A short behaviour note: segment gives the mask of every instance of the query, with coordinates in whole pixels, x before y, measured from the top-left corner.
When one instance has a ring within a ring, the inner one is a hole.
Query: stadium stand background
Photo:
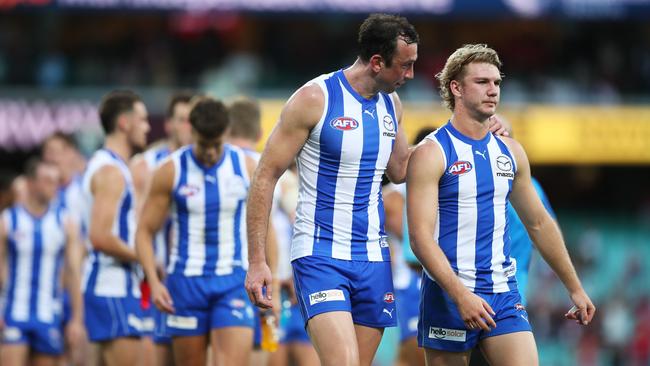
[[[498,50],[504,62],[502,113],[514,123],[516,136],[529,151],[534,175],[540,180],[556,210],[574,261],[599,310],[593,327],[579,328],[561,317],[570,305],[564,290],[538,257],[533,262],[529,297],[531,318],[536,333],[542,365],[650,365],[650,155],[650,3],[637,1],[568,0],[475,2],[463,0],[372,2],[361,1],[356,8],[336,8],[337,1],[294,1],[231,1],[228,9],[207,10],[200,7],[219,7],[217,2],[175,2],[195,9],[191,11],[160,1],[0,1],[0,163],[3,169],[18,171],[27,157],[37,152],[40,141],[56,130],[74,133],[87,154],[102,141],[94,108],[102,94],[115,87],[131,87],[143,95],[152,115],[152,141],[162,135],[161,123],[168,95],[176,89],[194,89],[225,98],[246,94],[262,98],[265,134],[271,131],[283,102],[295,88],[318,74],[341,68],[353,59],[356,30],[369,10],[382,10],[406,14],[422,35],[415,78],[399,92],[406,104],[405,125],[411,135],[419,126],[444,124],[449,114],[440,105],[433,78],[450,52],[464,43],[485,42]],[[393,339],[388,333],[376,364],[389,364]],[[416,9],[415,4],[434,4],[428,9]]]

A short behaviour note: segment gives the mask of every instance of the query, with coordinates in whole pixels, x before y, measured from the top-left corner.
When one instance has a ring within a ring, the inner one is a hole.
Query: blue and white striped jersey
[[[246,155],[241,149],[225,143],[221,159],[214,165],[208,168],[201,164],[194,155],[191,146],[180,149],[171,155],[175,170],[171,209],[172,221],[172,241],[170,261],[167,273],[188,276],[218,276],[232,274],[237,268],[248,269],[246,227],[246,202],[250,182],[246,166]]]
[[[86,236],[87,231],[85,227],[83,227],[83,219],[82,214],[84,211],[85,204],[82,186],[82,175],[75,175],[68,184],[59,188],[58,199],[70,216],[79,227],[81,231],[82,237]]]
[[[54,202],[40,218],[33,215],[20,205],[16,205],[3,211],[2,218],[7,234],[8,283],[3,292],[4,318],[15,322],[38,323],[52,324],[61,320],[62,302],[61,270],[63,262],[64,250],[67,238],[64,227],[65,211],[61,205]]]
[[[516,170],[516,162],[505,143],[490,133],[480,140],[473,140],[463,135],[453,127],[450,122],[426,137],[436,142],[443,151],[446,169],[439,182],[439,204],[435,238],[461,281],[466,287],[475,292],[490,293],[506,292],[516,288],[516,262],[510,256],[511,247],[508,233],[507,204]]]
[[[87,247],[89,253],[85,263],[82,284],[82,291],[96,296],[107,297],[126,297],[130,294],[136,297],[140,297],[139,280],[134,269],[137,264],[128,264],[94,249],[89,241]],[[125,184],[125,189],[119,202],[111,233],[120,238],[130,247],[134,247],[135,226],[134,211],[134,191],[132,178],[127,164],[115,153],[106,149],[99,149],[90,159],[83,178],[82,186],[86,203],[85,215],[87,228],[91,227],[92,218],[91,214],[94,200],[91,191],[91,184],[94,174],[103,167],[109,165],[117,167],[122,173]]]
[[[297,158],[299,177],[299,194],[291,256],[292,260],[311,255],[328,257],[345,260],[376,261],[390,261],[390,255],[384,227],[384,212],[381,191],[381,179],[389,161],[398,127],[392,96],[381,92],[370,99],[365,99],[354,90],[341,70],[317,78],[311,81],[321,87],[325,96],[324,108],[321,119],[312,130]]]
[[[168,262],[168,242],[171,229],[171,219],[165,220],[165,222],[163,227],[158,231],[154,237],[154,250],[156,261],[159,265],[167,266]],[[160,144],[145,151],[142,156],[148,167],[148,168],[152,175],[155,169],[162,164],[168,156],[172,153],[167,144]],[[141,199],[145,199],[143,196]]]

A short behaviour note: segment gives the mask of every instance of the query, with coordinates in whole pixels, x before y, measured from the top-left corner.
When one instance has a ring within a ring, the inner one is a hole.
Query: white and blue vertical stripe
[[[138,277],[135,270],[135,264],[125,263],[113,257],[96,250],[88,243],[88,256],[85,263],[82,284],[82,291],[86,294],[103,297],[121,297],[133,296],[139,298],[140,294]],[[86,203],[86,227],[90,228],[92,219],[93,196],[91,192],[91,184],[94,174],[104,166],[111,165],[119,169],[124,179],[125,189],[118,203],[118,207],[111,232],[132,248],[134,247],[135,226],[133,197],[134,193],[132,178],[127,164],[115,153],[106,149],[99,149],[90,159],[83,179],[82,186]]]
[[[463,135],[453,127],[451,123],[447,124],[427,137],[437,143],[442,150],[445,158],[446,170],[439,182],[439,204],[435,238],[451,263],[452,267],[464,285],[474,292],[493,293],[507,292],[516,287],[515,273],[517,264],[510,257],[510,240],[508,235],[507,204],[516,168],[516,162],[505,143],[491,134],[480,140],[473,140]]]
[[[390,261],[390,255],[384,230],[384,213],[381,192],[381,179],[391,154],[397,129],[397,121],[391,96],[380,93],[369,99],[365,99],[352,88],[341,70],[315,79],[311,82],[320,86],[325,96],[324,108],[321,119],[311,132],[297,159],[299,178],[299,196],[292,245],[291,259],[314,255],[346,260],[375,261]],[[342,118],[355,121],[346,128],[336,128],[335,121]]]
[[[247,254],[246,225],[245,221],[246,209],[245,204],[248,196],[249,178],[246,168],[246,154],[238,148],[225,143],[221,159],[211,167],[206,167],[195,158],[191,145],[172,154],[175,170],[174,186],[172,194],[172,241],[170,261],[167,273],[187,276],[219,276],[232,274],[237,268],[248,269]]]
[[[53,324],[60,319],[62,304],[61,271],[66,240],[63,222],[64,210],[61,205],[54,204],[40,217],[34,216],[19,204],[4,211],[2,217],[7,232],[8,256],[8,282],[3,295],[5,307],[3,317],[14,322],[44,323]]]

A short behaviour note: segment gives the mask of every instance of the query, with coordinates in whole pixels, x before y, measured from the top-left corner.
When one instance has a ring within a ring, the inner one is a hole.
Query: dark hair
[[[211,97],[201,97],[193,103],[189,118],[192,128],[201,136],[209,139],[216,138],[222,135],[230,125],[230,122],[228,110],[224,103]]]
[[[427,136],[436,130],[435,128],[431,127],[422,127],[417,133],[413,141],[413,145],[416,145],[420,143]]]
[[[102,126],[105,134],[110,134],[116,129],[116,121],[119,116],[124,113],[133,111],[134,105],[137,102],[142,102],[140,96],[129,90],[114,90],[105,95],[103,98],[99,108],[99,113]]]
[[[397,47],[397,42],[400,38],[408,44],[419,43],[419,36],[414,27],[410,24],[406,18],[400,16],[385,14],[371,14],[361,25],[358,36],[359,56],[362,61],[367,63],[373,55],[378,54],[383,58],[387,67],[390,67]]]
[[[239,137],[254,140],[259,137],[261,129],[261,112],[259,103],[251,98],[241,97],[237,99],[230,105],[229,112],[231,124],[231,129],[230,133],[232,137]]]
[[[188,91],[183,91],[173,94],[169,102],[167,107],[166,118],[171,118],[174,114],[175,108],[177,104],[182,103],[189,104],[194,95],[195,94]]]
[[[72,134],[65,133],[60,131],[56,131],[45,139],[42,145],[41,149],[43,149],[46,144],[51,141],[55,140],[59,140],[65,144],[67,146],[74,149],[78,149],[78,145],[76,140]]]
[[[36,177],[38,169],[41,165],[46,165],[53,166],[53,165],[43,160],[37,156],[33,156],[27,160],[24,166],[24,170],[23,172],[26,178],[33,179]]]

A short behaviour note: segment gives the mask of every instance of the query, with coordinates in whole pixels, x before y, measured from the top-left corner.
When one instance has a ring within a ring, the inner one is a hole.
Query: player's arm
[[[106,254],[114,257],[122,261],[129,262],[137,260],[134,250],[129,247],[126,243],[117,236],[112,233],[115,217],[118,211],[119,201],[126,188],[124,178],[118,168],[113,166],[105,166],[95,173],[91,182],[91,192],[93,196],[92,218],[89,230],[89,237],[93,248]]]
[[[403,232],[403,221],[404,199],[402,195],[397,190],[388,188],[383,190],[383,199],[385,215],[385,227],[387,231],[399,238],[402,238]]]
[[[523,148],[515,140],[504,138],[513,153],[517,163],[517,169],[510,200],[527,230],[533,242],[542,256],[558,276],[567,289],[578,311],[567,314],[570,319],[580,319],[584,325],[588,324],[594,316],[595,308],[582,286],[570,258],[558,225],[545,208],[536,192],[531,180],[529,161]]]
[[[85,337],[83,301],[81,291],[81,279],[82,245],[79,236],[80,231],[75,221],[71,218],[67,217],[64,222],[64,229],[66,234],[65,257],[65,264],[64,281],[70,297],[72,312],[72,317],[70,321],[66,326],[65,335],[71,344],[80,347]]]
[[[496,326],[490,315],[494,315],[493,310],[483,299],[469,291],[461,282],[453,271],[447,258],[438,243],[434,240],[434,236],[438,207],[439,181],[445,170],[443,153],[434,142],[426,142],[419,145],[414,151],[409,162],[407,178],[407,219],[411,246],[414,253],[425,269],[450,296],[457,306],[460,314],[467,327],[471,329],[481,328],[487,331]]]
[[[386,174],[390,181],[394,183],[403,183],[406,177],[407,167],[410,155],[413,149],[409,147],[404,127],[402,124],[403,118],[402,119],[403,110],[400,98],[396,93],[390,94],[393,98],[396,116],[398,120],[397,125],[398,130],[391,155],[387,165]]]
[[[272,284],[270,274],[264,274],[259,271],[270,271],[263,268],[266,264],[266,245],[273,192],[278,180],[294,159],[306,141],[312,128],[317,124],[321,117],[324,107],[324,95],[319,86],[315,84],[309,84],[299,89],[289,100],[282,111],[280,117],[267,142],[252,180],[247,207],[247,221],[249,268],[246,284],[246,288],[252,301],[259,306],[272,307],[270,299],[262,297],[262,287]]]
[[[271,276],[271,283],[266,285],[266,293],[268,298],[271,299],[272,307],[275,316],[279,319],[280,311],[280,296],[273,297],[273,289],[279,289],[280,285],[277,276],[277,272],[279,260],[279,251],[276,233],[272,221],[272,217],[269,217],[268,232],[267,230],[265,252],[266,260],[265,264],[269,267],[267,273],[267,267],[259,266],[259,263],[255,264],[257,267],[261,267],[258,273],[264,277]],[[258,163],[250,157],[247,157],[246,162],[249,177],[253,176]]]
[[[149,189],[151,178],[151,172],[149,166],[144,158],[144,155],[138,153],[131,161],[129,168],[131,172],[136,199],[136,204],[135,209],[136,217],[139,217],[144,203],[144,200],[147,195]]]
[[[173,188],[175,170],[173,160],[169,160],[155,170],[148,194],[144,200],[143,209],[140,216],[136,232],[135,243],[135,247],[138,259],[142,266],[146,277],[151,287],[152,295],[152,300],[157,307],[162,311],[169,312],[173,312],[174,310],[171,298],[162,283],[159,277],[155,258],[153,241],[156,233],[160,230],[168,216],[171,203],[171,195]]]

